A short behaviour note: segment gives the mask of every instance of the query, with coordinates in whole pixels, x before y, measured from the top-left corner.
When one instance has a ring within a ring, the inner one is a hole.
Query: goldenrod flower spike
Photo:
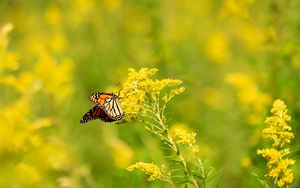
[[[263,138],[267,138],[273,142],[272,148],[268,148],[262,149],[257,150],[257,154],[260,155],[268,160],[267,165],[269,171],[266,175],[266,177],[270,177],[279,188],[292,183],[294,179],[292,170],[288,167],[296,162],[294,160],[286,158],[286,155],[290,153],[289,148],[284,148],[285,145],[290,142],[294,135],[291,131],[293,129],[286,123],[292,119],[287,113],[288,112],[287,107],[282,100],[276,100],[273,104],[273,106],[271,110],[272,116],[266,118],[266,128],[262,132]]]
[[[157,165],[152,162],[153,163],[151,163],[138,162],[134,164],[127,168],[128,171],[132,171],[136,169],[143,171],[145,174],[149,176],[147,180],[150,181],[152,181],[158,179],[162,179],[163,177],[161,170]]]
[[[130,67],[127,80],[123,84],[122,91],[121,89],[120,94],[121,99],[120,101],[126,115],[123,121],[130,121],[140,115],[145,114],[147,106],[145,104],[146,100],[154,101],[159,100],[159,95],[161,90],[166,87],[179,85],[181,82],[180,80],[170,79],[155,80],[150,78],[152,76],[159,70],[152,67],[152,69],[146,68],[141,68],[140,70],[136,70]],[[184,88],[174,88],[168,96],[168,100],[174,96],[184,91]]]
[[[170,164],[168,173],[164,172],[156,165],[152,163],[147,163],[139,162],[127,168],[128,170],[139,169],[149,176],[147,181],[151,181],[157,179],[172,183],[185,184],[189,183],[197,188],[202,187],[205,183],[212,171],[208,172],[198,155],[199,147],[196,143],[196,133],[187,130],[174,127],[170,129],[168,123],[165,110],[169,101],[175,96],[183,92],[186,88],[177,86],[182,83],[182,81],[168,78],[159,80],[149,78],[157,72],[157,69],[143,68],[137,71],[133,69],[129,69],[128,79],[126,80],[120,93],[122,99],[120,101],[126,115],[123,121],[129,121],[139,116],[143,117],[146,119],[145,123],[147,124],[146,129],[158,138],[170,152],[168,157]],[[168,87],[173,87],[168,90],[164,89]]]
[[[267,127],[263,131],[263,137],[266,138],[273,140],[273,147],[283,147],[286,143],[290,143],[290,139],[294,138],[294,134],[290,131],[292,130],[290,126],[285,123],[291,120],[291,118],[287,113],[287,111],[286,106],[283,101],[279,100],[276,100],[273,105],[273,107],[271,111],[274,115],[270,117],[266,118],[265,122]]]

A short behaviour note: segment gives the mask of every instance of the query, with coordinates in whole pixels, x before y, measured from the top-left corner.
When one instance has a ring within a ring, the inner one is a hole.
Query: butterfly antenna
[[[117,95],[119,99],[124,98],[124,95],[123,97],[119,97],[121,92],[123,89],[122,87],[118,92],[118,95]]]
[[[125,97],[120,97],[120,94],[123,89],[122,86],[121,89],[120,88],[117,95],[119,99],[123,98]],[[119,81],[114,88],[114,90],[115,90],[117,86],[121,86],[121,85],[121,83]]]

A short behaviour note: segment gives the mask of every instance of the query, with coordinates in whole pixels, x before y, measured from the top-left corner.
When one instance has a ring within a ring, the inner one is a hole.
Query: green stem
[[[184,158],[181,154],[180,150],[178,146],[169,133],[168,126],[163,120],[164,119],[163,116],[164,111],[161,111],[159,103],[156,103],[155,107],[156,109],[155,117],[164,131],[165,136],[166,135],[168,142],[171,146],[171,150],[172,149],[175,151],[176,155],[180,161],[180,162],[184,168],[184,170],[186,174],[189,178],[191,183],[197,188],[200,188],[195,178],[191,172]]]
[[[185,172],[189,175],[191,182],[196,188],[199,188],[199,186],[196,180],[195,181],[195,177],[190,173],[190,170],[189,170],[184,158],[180,153],[178,156],[178,158],[179,158],[181,162],[184,167]]]

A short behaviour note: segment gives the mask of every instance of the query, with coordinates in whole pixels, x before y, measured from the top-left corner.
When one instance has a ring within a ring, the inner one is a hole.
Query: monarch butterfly
[[[112,93],[102,93],[98,92],[96,93],[95,93],[90,96],[90,100],[96,105],[86,113],[80,121],[80,123],[85,123],[91,120],[98,119],[100,119],[106,122],[111,122],[119,120],[123,118],[124,117],[124,113],[119,102],[118,97],[118,96]]]
[[[116,120],[111,119],[105,112],[102,108],[98,106],[95,106],[87,112],[82,118],[80,121],[80,123],[85,123],[91,120],[98,119],[100,119],[104,121],[105,122],[112,122]]]
[[[102,93],[99,92],[95,93],[90,96],[90,100],[95,104],[101,107],[110,118],[116,121],[121,119],[124,117],[124,113],[122,108],[120,104],[118,98],[119,100],[118,96],[113,93]]]

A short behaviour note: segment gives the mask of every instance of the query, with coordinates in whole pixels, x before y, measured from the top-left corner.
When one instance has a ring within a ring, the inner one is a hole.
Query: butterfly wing
[[[124,117],[124,113],[122,108],[120,104],[117,96],[115,95],[113,95],[113,96],[105,100],[104,105],[103,103],[103,108],[106,114],[112,119],[116,121],[122,119]]]
[[[102,107],[107,99],[114,95],[114,94],[109,93],[105,93],[97,92],[98,93],[94,93],[89,97],[91,101],[92,102],[97,105],[101,106]]]
[[[98,106],[95,106],[87,112],[82,118],[80,121],[80,123],[85,123],[92,120],[99,119],[100,119],[105,122],[111,122],[115,121],[114,119],[110,118],[102,108]]]

